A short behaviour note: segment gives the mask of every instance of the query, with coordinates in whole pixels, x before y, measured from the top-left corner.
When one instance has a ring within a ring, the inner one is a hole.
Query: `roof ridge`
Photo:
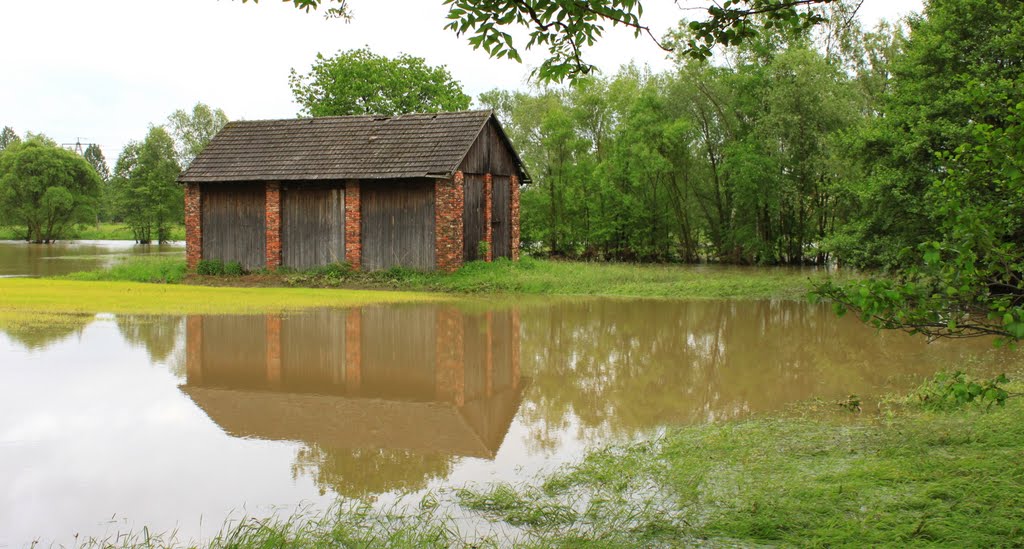
[[[468,109],[470,110],[454,111],[420,112],[402,113],[394,115],[374,114],[337,115],[327,116],[301,116],[293,118],[280,118],[246,119],[232,120],[227,124],[246,123],[289,122],[303,122],[337,120],[346,119],[344,120],[365,119],[376,120],[397,119],[405,117],[424,116],[446,116],[466,114],[488,114],[493,113],[493,109]]]

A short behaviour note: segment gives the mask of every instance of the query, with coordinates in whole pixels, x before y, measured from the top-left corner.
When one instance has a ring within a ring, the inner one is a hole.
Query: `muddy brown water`
[[[51,244],[32,244],[21,241],[0,240],[0,277],[23,276],[55,276],[107,267],[130,256],[147,255],[155,255],[184,258],[184,243],[176,242],[162,244],[142,245],[129,241],[111,241],[95,240],[61,241]]]
[[[387,503],[401,493],[445,489],[471,482],[526,479],[581,457],[591,447],[658,434],[670,426],[729,420],[781,410],[789,403],[811,398],[838,399],[852,393],[870,395],[911,386],[935,371],[971,365],[992,370],[1019,363],[1015,352],[993,349],[989,341],[926,343],[899,333],[877,333],[852,318],[836,318],[826,307],[797,302],[610,300],[559,300],[519,306],[449,305],[375,306],[274,315],[157,317],[99,315],[73,327],[0,328],[0,547],[34,541],[72,543],[75,535],[107,537],[146,525],[154,532],[176,530],[184,540],[215,535],[227,517],[289,513],[302,506],[325,507],[337,497],[368,496]]]

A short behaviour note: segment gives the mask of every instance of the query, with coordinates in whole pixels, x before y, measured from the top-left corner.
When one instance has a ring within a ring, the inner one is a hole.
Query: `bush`
[[[239,262],[235,261],[231,261],[227,263],[223,267],[224,274],[232,276],[240,276],[246,273],[245,272],[242,266]]]
[[[201,275],[209,275],[216,276],[225,274],[225,264],[220,260],[214,259],[216,260],[202,260],[197,264],[196,272]]]

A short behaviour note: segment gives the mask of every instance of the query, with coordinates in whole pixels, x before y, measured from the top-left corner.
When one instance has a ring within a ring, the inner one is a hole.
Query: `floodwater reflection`
[[[327,506],[336,495],[389,498],[390,492],[445,488],[473,481],[518,481],[578,458],[594,446],[650,435],[671,426],[732,419],[779,410],[792,402],[817,397],[832,400],[854,393],[866,396],[910,387],[937,370],[969,368],[991,372],[1021,368],[1020,352],[993,349],[989,340],[932,343],[900,333],[878,333],[852,318],[836,318],[827,307],[797,302],[620,300],[588,299],[499,306],[436,304],[381,306],[257,316],[83,316],[58,329],[44,324],[0,324],[0,472],[0,546],[40,539],[68,544],[74,535],[110,535],[109,517],[129,514],[131,527],[178,531],[185,538],[216,533],[225,517],[242,507],[256,516],[305,501]]]

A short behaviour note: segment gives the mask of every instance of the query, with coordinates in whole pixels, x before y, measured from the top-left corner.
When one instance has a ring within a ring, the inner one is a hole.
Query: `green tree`
[[[2,151],[11,145],[22,141],[15,131],[10,126],[5,126],[0,132],[0,151]]]
[[[12,144],[0,154],[0,219],[11,225],[25,228],[27,240],[37,243],[49,243],[61,238],[73,223],[94,221],[101,181],[91,166],[82,157],[39,138],[31,138],[23,142]]]
[[[102,181],[107,181],[110,177],[110,171],[100,146],[96,144],[89,144],[83,154],[84,159],[91,165]]]
[[[155,240],[162,242],[169,240],[171,227],[183,223],[184,211],[184,191],[176,182],[181,169],[177,161],[173,140],[163,127],[156,126],[151,128],[145,140],[140,143],[132,142],[127,145],[116,163],[111,183],[115,209],[120,219],[131,227],[137,242],[149,243]]]
[[[521,60],[512,32],[525,26],[530,32],[525,49],[547,47],[549,56],[533,73],[542,81],[558,81],[576,78],[591,73],[595,67],[584,60],[584,50],[600,39],[607,25],[624,27],[632,30],[637,37],[646,36],[669,52],[674,46],[660,43],[643,19],[643,7],[640,0],[603,0],[584,2],[572,0],[441,0],[449,8],[447,28],[460,36],[467,35],[469,43],[476,49],[482,48],[493,57]],[[711,57],[713,47],[735,45],[757,36],[763,31],[771,32],[787,29],[805,29],[824,21],[824,12],[819,8],[838,0],[729,0],[722,3],[714,2],[706,9],[706,18],[696,17],[687,23],[692,35],[678,47],[684,54],[705,59]],[[331,4],[326,16],[351,19],[347,0],[292,0],[295,6],[306,11]]]
[[[471,97],[464,94],[459,83],[453,79],[444,66],[434,67],[427,65],[424,59],[403,54],[394,59],[375,54],[367,48],[341,52],[330,58],[318,54],[309,74],[300,74],[291,69],[290,85],[296,100],[303,108],[303,113],[314,117],[363,114],[391,115],[416,112],[457,111],[468,109]]]
[[[204,103],[199,102],[193,108],[191,112],[179,109],[169,116],[168,121],[170,132],[174,138],[178,161],[182,168],[186,168],[196,156],[200,154],[210,141],[229,121],[227,115],[220,109],[214,109]]]

